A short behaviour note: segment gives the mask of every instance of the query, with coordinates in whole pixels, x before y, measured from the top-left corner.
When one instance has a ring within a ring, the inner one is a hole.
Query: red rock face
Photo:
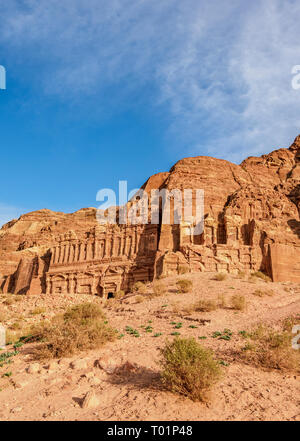
[[[57,213],[46,209],[26,214],[2,227],[0,231],[0,285],[3,292],[26,293],[66,293],[70,292],[95,294],[103,296],[113,295],[120,289],[128,291],[136,281],[148,281],[159,275],[182,272],[182,268],[191,271],[222,271],[234,273],[261,270],[270,275],[274,281],[290,280],[300,283],[300,135],[288,149],[280,149],[259,157],[249,157],[238,166],[224,160],[207,157],[186,158],[179,161],[171,168],[170,172],[160,173],[149,178],[142,188],[149,193],[154,189],[178,190],[191,189],[203,189],[205,194],[204,213],[204,232],[198,235],[190,234],[192,224],[182,222],[178,224],[174,222],[174,208],[171,201],[171,225],[162,224],[161,220],[164,207],[160,206],[160,220],[158,224],[136,225],[99,225],[96,220],[96,208],[86,208],[71,214]],[[130,201],[128,207],[133,206],[136,202]]]

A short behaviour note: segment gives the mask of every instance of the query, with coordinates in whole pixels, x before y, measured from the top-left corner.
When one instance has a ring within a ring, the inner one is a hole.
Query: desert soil
[[[300,312],[300,286],[293,283],[268,283],[259,279],[254,281],[232,275],[223,281],[216,281],[213,274],[202,273],[179,276],[193,281],[193,291],[182,295],[176,292],[176,277],[169,277],[160,281],[168,287],[168,294],[139,302],[138,296],[132,296],[123,301],[109,300],[105,301],[97,297],[84,295],[25,296],[9,305],[4,302],[9,296],[0,295],[2,322],[7,328],[26,327],[64,311],[68,306],[86,301],[102,304],[110,325],[124,335],[102,348],[78,354],[74,357],[36,363],[31,356],[36,344],[26,344],[19,349],[19,354],[12,358],[13,362],[0,368],[0,420],[7,420],[171,420],[300,420],[300,376],[282,371],[268,371],[242,362],[234,354],[245,342],[238,331],[248,330],[259,323],[276,325],[280,320]],[[179,332],[182,337],[193,336],[203,345],[212,349],[222,364],[223,378],[213,389],[209,403],[194,402],[187,398],[162,390],[159,379],[159,350],[167,340],[174,339],[173,332]],[[182,308],[203,298],[217,300],[223,294],[227,306],[211,312],[183,314]],[[230,306],[230,297],[235,294],[244,294],[248,305],[245,311],[235,311]],[[231,340],[222,340],[211,337],[215,331],[222,331],[226,328],[232,331]],[[253,292],[258,289],[275,292],[273,296],[256,297]],[[139,338],[125,332],[126,325],[139,331]],[[174,322],[183,324],[181,328],[175,329]],[[152,332],[145,332],[146,326],[152,326]],[[13,351],[12,346],[7,346],[4,351]],[[83,400],[89,392],[88,399]]]

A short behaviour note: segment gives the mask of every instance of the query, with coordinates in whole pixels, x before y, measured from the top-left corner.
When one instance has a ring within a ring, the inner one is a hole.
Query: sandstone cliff
[[[232,272],[258,270],[264,271],[277,281],[285,280],[300,281],[300,135],[289,148],[282,148],[260,157],[249,157],[239,165],[223,160],[207,157],[186,158],[179,161],[168,172],[160,173],[149,178],[142,188],[147,191],[157,188],[170,190],[190,188],[205,190],[204,233],[198,236],[188,235],[188,225],[124,225],[100,226],[96,220],[96,208],[88,208],[69,214],[55,212],[45,209],[23,215],[17,220],[12,220],[0,229],[0,286],[3,291],[19,293],[30,292],[40,293],[79,292],[103,295],[121,289],[129,290],[132,284],[138,280],[146,281],[163,273],[168,274],[178,272],[182,266],[191,271],[223,271]]]

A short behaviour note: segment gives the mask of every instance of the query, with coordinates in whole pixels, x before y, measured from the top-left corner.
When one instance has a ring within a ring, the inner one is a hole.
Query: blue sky
[[[186,156],[206,155],[219,157],[239,163],[245,156],[262,154],[276,148],[288,146],[300,131],[300,92],[291,88],[292,66],[300,64],[299,26],[300,2],[295,0],[267,0],[246,2],[242,0],[186,0],[182,2],[174,0],[0,0],[0,62],[7,70],[7,90],[0,90],[0,141],[2,166],[0,176],[0,224],[25,212],[43,208],[69,212],[88,206],[98,206],[95,198],[98,190],[105,187],[116,189],[119,180],[127,178],[129,189],[139,187],[151,174],[167,170],[179,159]]]

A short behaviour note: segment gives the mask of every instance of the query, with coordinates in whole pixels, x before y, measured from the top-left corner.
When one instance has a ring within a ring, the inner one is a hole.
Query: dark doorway
[[[109,292],[107,296],[107,300],[108,299],[114,298],[114,293],[113,292]]]

